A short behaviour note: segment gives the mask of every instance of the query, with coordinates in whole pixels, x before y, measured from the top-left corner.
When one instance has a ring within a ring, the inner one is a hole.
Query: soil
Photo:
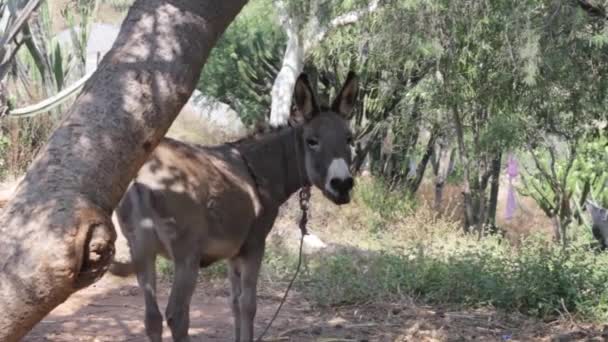
[[[551,323],[536,321],[516,314],[504,314],[489,309],[461,311],[438,307],[417,305],[413,302],[389,303],[372,303],[355,307],[321,308],[312,307],[298,292],[292,292],[279,316],[266,336],[265,341],[317,341],[321,342],[354,341],[575,341],[608,341],[607,328],[591,325],[578,325],[566,319]],[[97,283],[75,294],[53,311],[32,330],[24,340],[31,342],[54,341],[146,341],[143,320],[143,300],[134,277],[122,278],[108,275]],[[216,280],[212,285],[200,283],[192,300],[190,333],[193,341],[231,341],[233,337],[232,315],[228,305],[228,283]],[[258,314],[256,320],[256,333],[260,333],[273,315],[283,293],[284,284],[262,284],[258,301]],[[166,306],[170,284],[162,281],[159,285],[159,303],[162,309]],[[171,341],[169,329],[164,327],[164,340]]]
[[[490,309],[468,310],[440,306],[423,305],[413,300],[389,303],[370,303],[363,305],[330,308],[324,307],[315,307],[296,291],[292,291],[276,321],[266,335],[264,341],[316,341],[320,342],[407,341],[540,341],[555,342],[578,341],[608,341],[608,326],[577,323],[575,319],[565,316],[553,322],[543,322],[519,314],[505,313]],[[143,299],[134,277],[120,278],[109,274],[95,284],[76,293],[42,320],[23,340],[30,342],[55,341],[59,342],[86,341],[104,342],[125,341],[147,341],[143,321],[144,310]],[[216,280],[210,283],[200,283],[192,301],[190,311],[191,322],[190,333],[192,341],[233,341],[232,313],[228,305],[229,287],[225,280]],[[265,328],[280,302],[286,284],[273,283],[263,280],[259,284],[258,307],[255,329],[257,335]],[[158,294],[161,312],[166,305],[170,288],[169,281],[159,281]],[[0,184],[0,209],[12,193],[17,181]],[[164,326],[164,341],[171,341],[169,328]]]

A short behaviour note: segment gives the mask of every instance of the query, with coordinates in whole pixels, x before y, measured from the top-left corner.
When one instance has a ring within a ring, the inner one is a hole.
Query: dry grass
[[[608,256],[597,254],[587,247],[591,239],[588,233],[579,235],[569,248],[564,249],[551,242],[544,227],[535,228],[533,218],[519,218],[520,222],[530,220],[518,230],[507,228],[507,239],[496,235],[482,237],[463,233],[460,222],[438,215],[425,202],[414,206],[397,193],[388,193],[380,187],[372,186],[374,179],[360,177],[352,204],[340,207],[331,203],[315,190],[313,196],[309,229],[329,246],[320,250],[308,250],[307,267],[300,289],[308,298],[322,306],[366,303],[385,300],[402,300],[414,296],[427,303],[454,305],[461,308],[495,307],[539,317],[554,319],[556,315],[573,315],[576,319],[595,320],[607,317],[608,277]],[[299,234],[297,223],[299,212],[296,195],[284,206],[271,236],[265,269],[279,278],[291,275]],[[523,210],[519,215],[531,215]],[[539,210],[532,215],[542,215]],[[264,279],[273,278],[267,274]]]
[[[171,126],[166,136],[190,143],[205,145],[216,145],[235,140],[240,137],[238,136],[228,134],[221,128],[211,123],[191,118],[197,116],[186,112],[185,111],[189,108],[186,106]]]
[[[72,14],[76,14],[75,8],[77,3],[73,0],[54,0],[49,2],[49,12],[51,17],[52,23],[51,29],[53,33],[57,33],[70,27],[68,23],[62,15],[61,12],[66,9],[70,9]],[[96,15],[93,21],[117,25],[120,25],[126,16],[126,9],[119,8],[109,1],[100,1]],[[76,15],[75,21],[79,20],[78,15]]]
[[[552,224],[550,220],[544,213],[533,199],[516,194],[517,204],[517,208],[513,217],[509,220],[505,219],[506,202],[508,187],[507,181],[503,177],[499,190],[499,197],[497,209],[497,225],[504,229],[507,238],[514,243],[518,243],[521,239],[536,233],[540,233],[551,238],[552,230]],[[462,222],[463,218],[462,191],[462,186],[451,184],[445,185],[443,205],[438,215],[449,221]],[[417,200],[424,206],[432,207],[434,200],[434,183],[426,181],[422,184],[416,196]],[[516,187],[521,185],[515,182]]]
[[[434,200],[434,188],[432,182],[425,182],[421,186],[415,198],[419,203],[415,211],[404,210],[403,214],[387,226],[385,230],[394,232],[399,235],[397,241],[419,237],[430,232],[436,232],[438,226],[444,227],[438,231],[451,230],[459,231],[462,223],[462,204],[461,186],[449,184],[445,186],[443,206],[438,214],[432,208]],[[358,239],[360,235],[369,235],[370,220],[375,216],[380,220],[379,214],[369,210],[356,194],[352,204],[345,206],[337,206],[327,199],[318,191],[314,188],[311,206],[311,214],[310,229],[325,240],[343,240],[345,232],[349,235],[349,239]],[[547,238],[551,238],[551,222],[541,210],[533,199],[517,195],[518,207],[513,218],[507,221],[504,217],[507,187],[504,183],[500,189],[497,213],[497,224],[504,229],[510,242],[516,244],[524,238],[539,233]],[[292,233],[297,235],[298,231],[295,225],[299,216],[298,204],[295,197],[282,208],[282,214],[279,218],[277,226],[282,227],[292,226]],[[368,247],[379,244],[378,237],[365,237],[363,242]],[[358,179],[359,184],[365,184],[369,179],[363,176]]]
[[[0,183],[0,208],[1,210],[12,197],[15,190],[20,181],[21,181],[22,177],[19,177],[4,181],[3,183]]]

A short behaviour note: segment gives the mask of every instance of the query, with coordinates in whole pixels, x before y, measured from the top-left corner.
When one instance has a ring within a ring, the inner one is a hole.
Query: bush
[[[474,308],[487,306],[509,311],[514,311],[541,318],[554,318],[566,311],[577,318],[598,321],[608,319],[608,254],[599,254],[588,247],[593,238],[589,230],[572,231],[571,243],[567,248],[557,245],[540,235],[531,235],[513,244],[505,238],[496,235],[480,237],[462,233],[460,224],[436,217],[431,209],[425,206],[417,206],[397,193],[387,193],[383,184],[370,179],[363,179],[357,186],[354,201],[347,209],[338,211],[325,205],[314,206],[311,225],[325,227],[318,231],[327,243],[333,237],[332,247],[306,256],[296,286],[302,295],[318,306],[356,305],[371,302],[416,298],[428,303]],[[280,283],[281,287],[293,274],[297,260],[297,248],[287,248],[285,239],[271,239],[268,245],[260,279],[262,284]],[[384,226],[370,238],[369,229],[357,229],[361,221],[369,223],[368,214]],[[212,276],[225,277],[223,272],[211,272]],[[327,222],[338,222],[335,226]]]
[[[405,191],[393,190],[389,190],[389,186],[383,181],[377,178],[364,178],[359,181],[354,189],[353,199],[363,208],[364,212],[358,214],[366,220],[371,232],[377,232],[383,230],[393,221],[399,218],[406,216],[412,213],[414,208],[414,201]]]
[[[372,179],[361,181],[357,186],[354,202],[347,211],[341,211],[338,217],[328,217],[316,211],[314,217],[321,216],[324,223],[330,220],[339,222],[331,251],[307,256],[305,262],[306,267],[296,284],[300,292],[319,306],[354,305],[369,302],[398,300],[404,298],[417,298],[428,303],[444,304],[474,308],[488,306],[543,318],[551,318],[566,311],[582,319],[602,320],[608,318],[608,254],[598,254],[588,248],[593,238],[587,229],[572,230],[571,245],[565,248],[549,241],[546,236],[535,234],[522,239],[515,244],[500,236],[477,237],[463,233],[458,223],[438,218],[430,208],[423,206],[413,207],[412,202],[394,194],[386,193],[382,185]],[[292,274],[296,256],[292,249],[270,245],[265,264],[273,269],[278,278]],[[368,229],[343,229],[358,226],[356,220],[369,221],[369,215],[382,222],[384,229],[376,231],[371,240]],[[354,217],[345,217],[355,212]]]
[[[403,246],[403,252],[394,248],[372,253],[366,252],[339,253],[316,257],[311,262],[303,291],[319,305],[355,304],[364,302],[395,299],[403,296],[420,298],[431,303],[456,304],[474,307],[487,306],[516,311],[539,317],[550,317],[566,310],[586,318],[602,320],[608,317],[608,256],[595,254],[581,245],[563,248],[550,243],[538,236],[533,236],[522,241],[520,248],[513,248],[507,240],[497,237],[487,237],[477,241],[469,237],[454,232],[434,241],[408,241]]]
[[[0,122],[0,181],[9,176],[18,176],[25,172],[25,171],[38,151],[44,144],[55,126],[58,119],[56,117],[43,115],[39,117],[26,118],[17,120],[5,119]]]

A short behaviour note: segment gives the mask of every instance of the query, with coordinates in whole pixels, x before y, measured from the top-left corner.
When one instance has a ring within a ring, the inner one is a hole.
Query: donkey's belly
[[[250,198],[243,195],[239,196],[233,193],[232,196],[224,196],[209,199],[206,208],[206,222],[203,235],[201,242],[201,252],[208,260],[217,259],[230,258],[237,255],[250,233],[250,230],[256,218],[253,204]]]
[[[218,234],[211,234],[209,227],[203,219],[204,224],[192,225],[168,224],[157,224],[156,229],[160,242],[161,247],[159,253],[170,259],[182,257],[186,255],[194,255],[198,254],[200,257],[200,266],[205,267],[219,260],[232,258],[238,254],[246,238],[247,231],[231,230],[232,235]]]
[[[200,260],[201,267],[205,267],[216,261],[223,259],[228,259],[233,257],[237,255],[242,247],[243,241],[239,239],[233,239],[229,240],[212,240],[204,241],[201,247],[201,262]]]

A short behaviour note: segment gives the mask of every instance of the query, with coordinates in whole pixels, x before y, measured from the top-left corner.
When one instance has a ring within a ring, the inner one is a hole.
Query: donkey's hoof
[[[153,335],[148,335],[148,338],[150,342],[162,342],[162,336],[160,335],[156,335],[157,334]]]

